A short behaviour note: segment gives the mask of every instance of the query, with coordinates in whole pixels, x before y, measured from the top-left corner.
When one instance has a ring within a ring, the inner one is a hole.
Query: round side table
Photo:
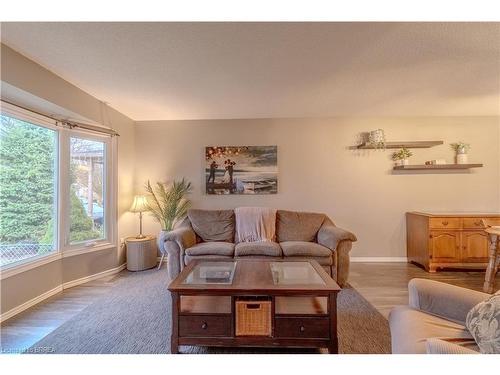
[[[127,251],[126,250],[127,260],[127,269],[130,271],[139,271],[149,269],[155,267],[157,264],[157,254],[156,237],[152,236],[147,236],[144,238],[140,239],[133,237],[129,237],[125,240]]]

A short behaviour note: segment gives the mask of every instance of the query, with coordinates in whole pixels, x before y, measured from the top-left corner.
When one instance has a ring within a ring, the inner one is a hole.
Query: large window
[[[76,137],[71,137],[70,142],[70,176],[71,180],[70,195],[70,245],[84,241],[95,240],[99,240],[105,238],[105,202],[104,198],[105,192],[104,188],[105,184],[105,144],[102,142]]]
[[[110,138],[55,126],[55,122],[16,108],[2,105],[0,136],[0,265],[10,267],[49,255],[71,250],[72,253],[91,250],[96,247],[113,243],[111,223],[111,167]]]
[[[51,252],[56,249],[57,191],[57,131],[43,127],[2,114],[0,132],[0,264],[5,265]]]

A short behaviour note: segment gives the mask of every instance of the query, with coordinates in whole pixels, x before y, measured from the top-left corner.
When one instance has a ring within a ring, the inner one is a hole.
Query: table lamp
[[[140,234],[135,237],[138,239],[142,239],[146,237],[142,233],[142,214],[143,212],[148,210],[148,206],[146,197],[142,195],[136,195],[134,198],[132,205],[129,211],[135,213],[139,212],[140,224]]]

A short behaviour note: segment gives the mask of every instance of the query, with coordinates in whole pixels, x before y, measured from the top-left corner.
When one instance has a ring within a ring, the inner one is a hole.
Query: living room
[[[0,178],[1,332],[2,360],[16,354],[196,354],[198,359],[207,354],[353,354],[500,354],[498,272],[500,253],[500,22],[405,22],[390,22],[382,16],[377,22],[338,22],[273,22],[211,19],[152,22],[81,22],[19,22],[1,20],[1,111]]]

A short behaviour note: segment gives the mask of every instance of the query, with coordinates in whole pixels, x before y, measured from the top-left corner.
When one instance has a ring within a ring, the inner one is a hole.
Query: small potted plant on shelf
[[[411,151],[407,148],[403,148],[398,151],[393,153],[391,159],[396,162],[395,163],[396,166],[404,165],[408,165],[409,163],[409,158],[413,155]]]
[[[450,144],[451,148],[455,151],[456,155],[456,164],[467,164],[468,162],[468,157],[467,153],[470,148],[470,144],[462,143],[464,142],[458,141],[460,142]]]

